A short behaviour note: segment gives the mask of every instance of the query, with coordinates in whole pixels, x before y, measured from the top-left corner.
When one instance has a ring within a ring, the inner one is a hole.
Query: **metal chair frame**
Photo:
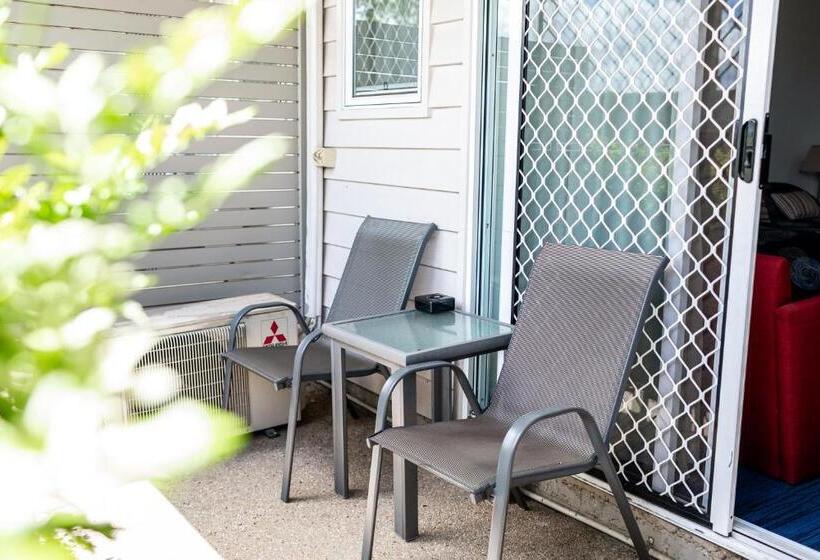
[[[248,305],[234,316],[230,326],[227,352],[222,356],[224,368],[222,402],[222,408],[227,409],[229,404],[234,362],[228,357],[227,353],[236,349],[238,330],[244,319],[251,312],[262,309],[288,309],[293,313],[304,335],[296,350],[291,376],[273,384],[276,389],[291,388],[288,417],[282,484],[280,497],[283,502],[289,502],[295,444],[296,425],[299,413],[304,360],[306,354],[311,345],[318,341],[322,336],[321,327],[318,323],[312,331],[303,315],[295,305],[285,302],[278,301]],[[419,246],[412,263],[400,298],[402,303],[397,311],[403,307],[407,300],[424,250],[432,234],[437,227],[433,224],[411,224],[426,228],[423,238],[419,240]],[[368,216],[360,228],[351,250],[351,256],[355,251],[362,232],[366,226],[374,224],[386,227],[390,224],[399,225],[411,225],[410,223],[372,218]],[[373,371],[363,372],[358,376],[380,373],[385,377],[389,377],[389,370],[377,364]],[[339,299],[339,292],[328,314],[328,318],[334,318],[334,310]],[[342,282],[351,270],[350,258],[342,276]],[[350,401],[346,401],[351,412]],[[329,371],[326,378],[330,379]]]
[[[638,557],[642,560],[650,559],[648,548],[632,512],[623,487],[611,460],[606,442],[611,437],[617,419],[618,407],[611,414],[604,438],[593,415],[584,408],[568,403],[564,406],[551,406],[524,414],[517,418],[507,430],[499,453],[494,487],[481,494],[471,494],[470,498],[474,503],[493,497],[493,506],[487,560],[500,560],[502,556],[507,513],[510,497],[521,486],[535,482],[564,477],[585,472],[597,467],[603,472],[612,492]],[[590,461],[571,464],[558,468],[549,468],[520,477],[513,477],[513,468],[517,448],[528,431],[536,424],[567,415],[575,415],[581,420],[594,453]],[[464,372],[456,366],[447,362],[428,362],[407,367],[397,371],[388,379],[380,394],[377,411],[374,435],[386,429],[387,421],[387,410],[391,395],[403,379],[418,372],[429,370],[435,375],[442,375],[445,370],[452,371],[465,394],[470,408],[470,417],[476,417],[483,413]],[[361,555],[362,560],[368,560],[372,557],[383,451],[382,446],[367,439],[372,451],[365,524]],[[650,312],[650,302],[665,267],[666,259],[658,259],[658,265],[645,296],[639,318],[634,331],[628,357],[625,361],[617,394],[617,403],[622,400],[629,372],[634,365],[639,332]],[[432,473],[452,484],[459,484],[437,472]]]

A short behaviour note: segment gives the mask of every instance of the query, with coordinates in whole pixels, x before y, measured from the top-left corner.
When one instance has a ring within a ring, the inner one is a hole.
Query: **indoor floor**
[[[816,479],[796,485],[791,485],[745,468],[741,468],[738,474],[738,484],[736,506],[736,517],[815,550],[820,550],[820,510],[817,506],[820,502],[820,479]]]

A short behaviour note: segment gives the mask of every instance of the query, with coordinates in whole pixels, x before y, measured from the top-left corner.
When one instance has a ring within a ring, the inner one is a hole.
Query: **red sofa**
[[[820,296],[793,302],[789,263],[785,258],[758,254],[756,265],[742,427],[741,464],[792,484],[820,475]]]

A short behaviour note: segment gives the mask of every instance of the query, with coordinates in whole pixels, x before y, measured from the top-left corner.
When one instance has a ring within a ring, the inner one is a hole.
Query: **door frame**
[[[738,178],[735,184],[735,207],[731,235],[731,251],[723,339],[723,351],[716,418],[710,515],[713,531],[727,537],[733,528],[746,364],[754,278],[754,268],[757,246],[761,192],[760,187],[761,157],[766,116],[769,110],[779,0],[751,0],[751,13],[741,116],[740,124],[755,118],[758,124],[756,144],[757,148],[753,180],[747,183]]]
[[[723,352],[718,390],[718,406],[715,421],[713,469],[709,522],[713,531],[723,537],[731,535],[734,522],[734,506],[745,371],[759,215],[761,151],[765,118],[769,105],[776,25],[779,0],[748,0],[750,8],[746,69],[739,125],[751,119],[758,120],[756,157],[753,179],[749,184],[737,179],[735,186],[735,205],[730,235],[731,249],[722,342]],[[509,46],[504,168],[500,312],[501,320],[512,318],[518,166],[519,162],[520,109],[523,44],[523,33],[513,33],[514,28],[523,30],[524,0],[510,0]],[[660,505],[646,509],[664,509]]]
[[[521,115],[520,103],[522,88],[521,78],[522,72],[523,46],[524,0],[510,0],[509,16],[508,60],[506,104],[505,152],[503,174],[503,197],[501,240],[501,250],[499,316],[501,320],[509,322],[512,318],[515,241],[515,218],[517,199],[517,183],[519,163],[519,146]],[[522,33],[513,33],[517,29]]]
[[[302,298],[305,316],[318,320],[322,317],[323,295],[324,191],[324,168],[313,161],[313,152],[324,145],[324,10],[323,4],[318,2],[307,2],[304,16],[303,83],[304,94],[303,107],[303,118],[300,131],[303,135],[303,177],[302,181],[303,197],[303,255],[304,259],[303,288]]]

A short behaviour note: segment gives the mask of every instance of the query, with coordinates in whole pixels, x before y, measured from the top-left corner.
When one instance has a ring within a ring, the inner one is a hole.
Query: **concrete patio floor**
[[[363,440],[373,427],[373,415],[360,409],[360,420],[349,420],[349,444],[351,499],[343,500],[332,492],[330,399],[327,390],[316,388],[310,390],[297,438],[291,503],[283,504],[279,499],[284,436],[273,439],[255,433],[245,451],[231,460],[210,469],[179,485],[169,492],[169,499],[225,559],[350,559],[359,557],[370,455]],[[490,503],[470,504],[467,494],[420,470],[419,522],[421,537],[407,544],[393,534],[391,456],[386,453],[374,554],[374,558],[393,559],[407,558],[442,559],[482,558],[486,555],[491,509]],[[529,512],[514,506],[510,508],[505,543],[505,559],[634,559],[633,550],[612,538],[564,515],[533,503]]]

